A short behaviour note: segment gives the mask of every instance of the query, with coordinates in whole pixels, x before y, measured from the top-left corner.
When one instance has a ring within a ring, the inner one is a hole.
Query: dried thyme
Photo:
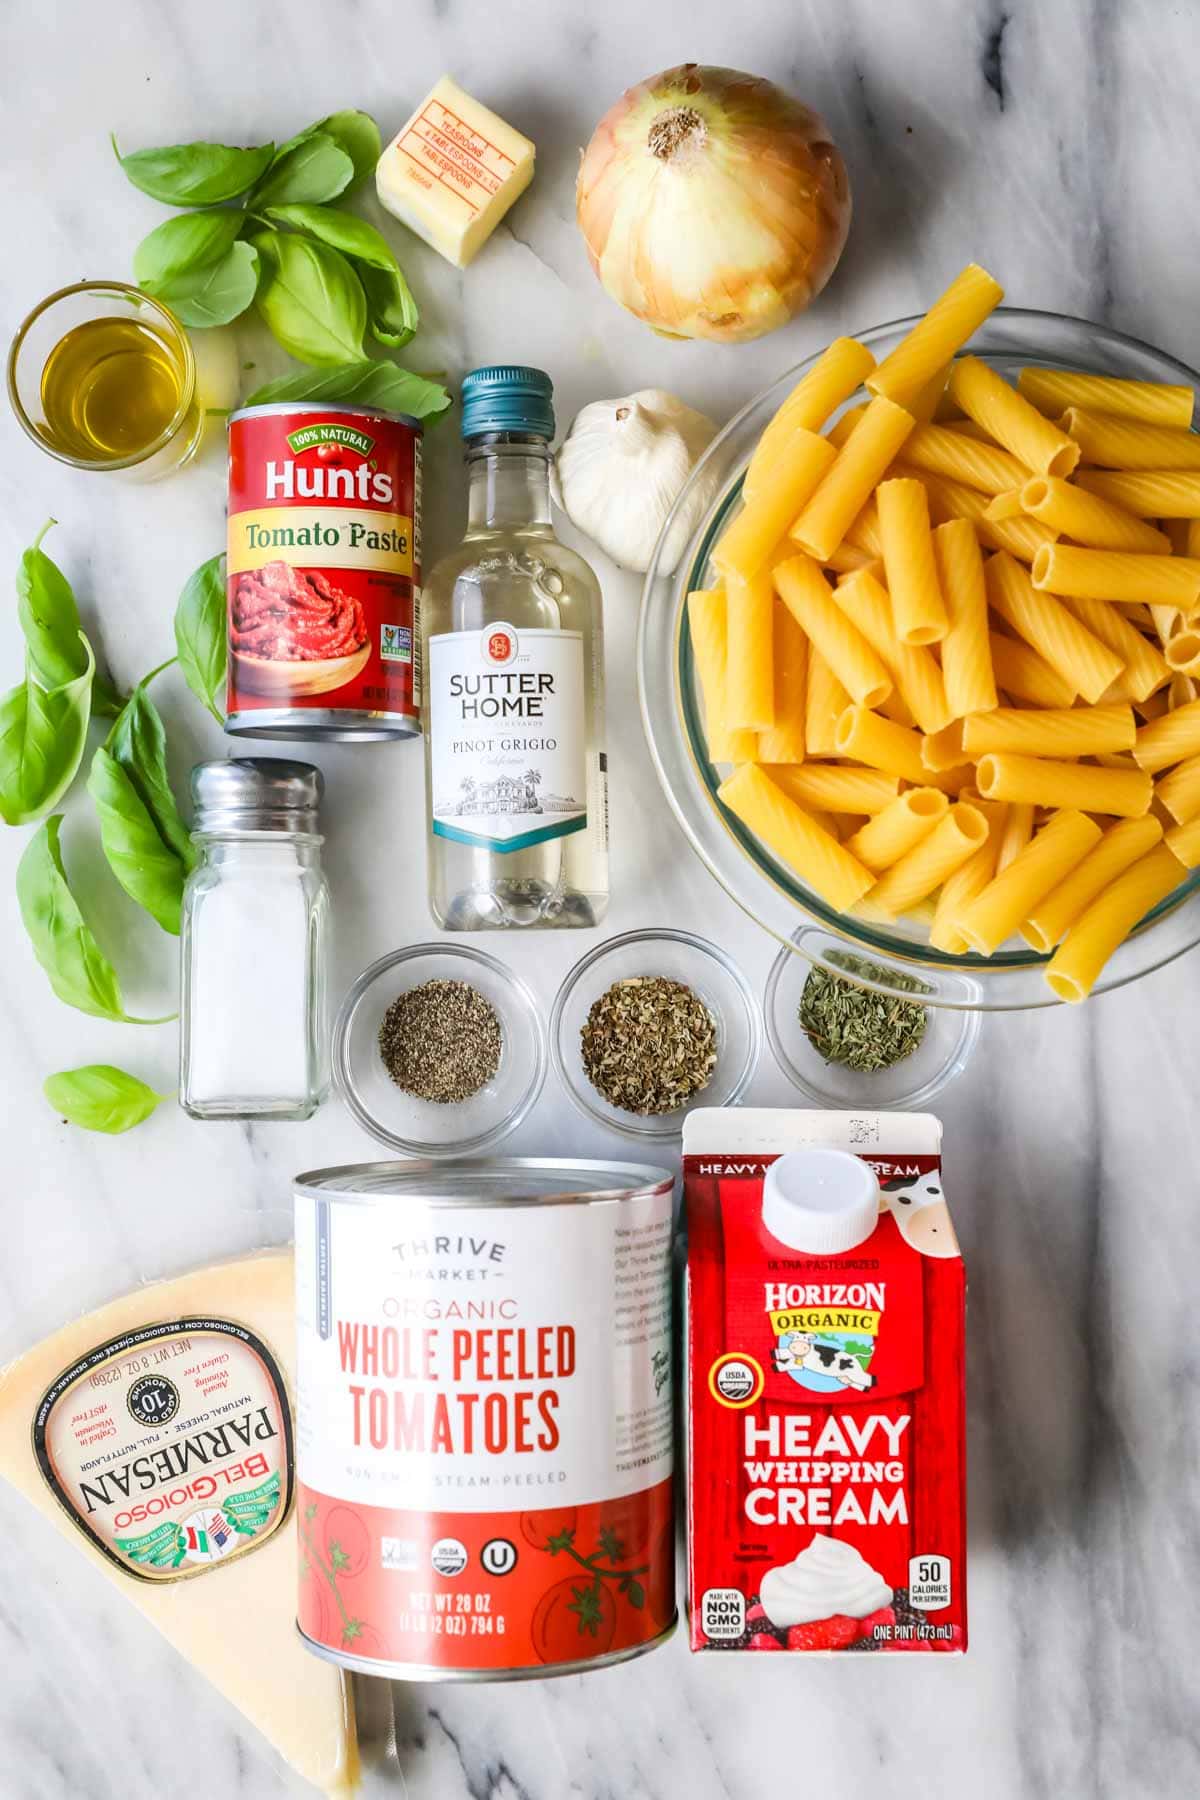
[[[500,1063],[503,1035],[499,1017],[490,1002],[466,981],[435,978],[399,996],[388,1008],[379,1031],[379,1050],[385,1069],[397,1086],[414,1097],[441,1104],[456,1104],[471,1098],[495,1076]]]
[[[592,1085],[611,1105],[638,1115],[673,1113],[709,1083],[717,1061],[717,1031],[712,1015],[699,997],[685,984],[663,976],[635,976],[617,981],[593,1003],[580,1035],[583,1065]]]
[[[890,1068],[914,1052],[923,1041],[927,1020],[927,1010],[916,1002],[870,991],[822,968],[813,967],[804,985],[799,1010],[799,1021],[815,1050],[827,1061],[866,1075]],[[925,982],[897,971],[886,970],[866,960],[844,956],[841,965],[867,979],[880,980],[916,993],[928,991]]]

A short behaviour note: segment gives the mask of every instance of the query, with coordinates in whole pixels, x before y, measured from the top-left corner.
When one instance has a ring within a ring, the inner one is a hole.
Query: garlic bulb
[[[554,498],[573,523],[622,567],[645,573],[664,523],[697,460],[717,433],[714,423],[666,391],[647,388],[621,398],[591,403],[580,410],[553,461]],[[716,475],[698,485],[675,522],[659,563],[664,573],[672,571],[716,490]]]

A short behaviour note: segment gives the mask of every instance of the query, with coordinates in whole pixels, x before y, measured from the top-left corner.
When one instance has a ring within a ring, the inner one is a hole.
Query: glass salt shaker
[[[240,758],[199,764],[191,778],[198,860],[184,891],[182,939],[180,1103],[193,1118],[304,1120],[316,1111],[328,1084],[325,1003],[325,947],[329,902],[322,868],[318,813],[324,785],[320,770],[304,762],[264,758]]]

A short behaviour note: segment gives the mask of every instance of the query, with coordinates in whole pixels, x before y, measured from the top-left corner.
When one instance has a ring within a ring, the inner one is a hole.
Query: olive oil
[[[176,349],[149,323],[126,317],[96,317],[75,326],[62,337],[48,355],[41,375],[41,399],[44,418],[39,427],[51,447],[60,454],[92,463],[116,462],[141,455],[165,436],[180,405],[186,373]]]

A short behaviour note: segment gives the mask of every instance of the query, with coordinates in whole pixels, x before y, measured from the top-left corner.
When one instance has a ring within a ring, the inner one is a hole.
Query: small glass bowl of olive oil
[[[151,296],[121,282],[86,282],[60,290],[43,301],[22,324],[12,344],[8,362],[8,391],[13,408],[26,433],[48,453],[76,468],[122,473],[140,480],[155,480],[182,466],[197,452],[205,419],[198,399],[195,358],[187,335],[174,315]]]

